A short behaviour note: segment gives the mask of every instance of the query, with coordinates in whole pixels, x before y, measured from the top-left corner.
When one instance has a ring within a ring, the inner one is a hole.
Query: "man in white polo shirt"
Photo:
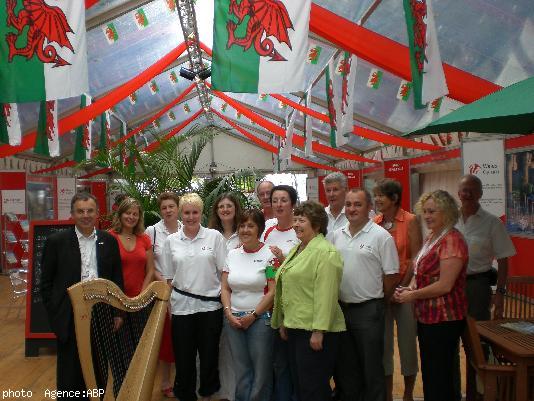
[[[482,209],[479,202],[482,195],[482,184],[479,178],[473,175],[465,175],[460,181],[458,193],[461,203],[461,215],[456,228],[463,234],[468,245],[469,257],[467,272],[466,293],[468,304],[468,314],[477,320],[490,320],[491,316],[490,310],[492,294],[491,285],[492,261],[497,258],[498,267],[497,287],[494,299],[495,311],[495,318],[502,318],[503,306],[503,296],[506,291],[506,281],[508,273],[508,257],[515,255],[515,249],[503,223],[495,216]]]
[[[329,205],[325,208],[328,218],[328,223],[327,232],[329,233],[346,225],[348,221],[345,214],[345,198],[348,188],[348,181],[346,176],[340,172],[334,172],[329,174],[324,178],[323,183],[326,197]]]
[[[345,207],[348,223],[339,230],[329,233],[327,237],[343,255],[344,267],[339,296],[340,302],[345,318],[347,330],[342,336],[335,376],[336,388],[341,401],[363,400],[368,401],[384,401],[386,396],[386,387],[383,364],[385,319],[385,302],[388,302],[398,282],[399,262],[397,250],[392,236],[384,229],[368,218],[371,207],[371,197],[368,191],[361,189],[352,189],[346,194]]]

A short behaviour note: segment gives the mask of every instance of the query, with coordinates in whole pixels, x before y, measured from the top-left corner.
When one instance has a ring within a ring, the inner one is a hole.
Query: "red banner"
[[[402,191],[401,206],[404,210],[409,211],[411,210],[410,183],[410,159],[404,159],[402,160],[392,160],[384,161],[384,177],[394,179],[400,183],[402,187]]]

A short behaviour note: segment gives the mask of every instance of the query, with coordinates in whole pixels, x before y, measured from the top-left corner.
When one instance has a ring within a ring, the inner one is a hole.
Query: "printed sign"
[[[25,190],[2,190],[2,214],[10,213],[19,214],[26,214]]]
[[[76,192],[76,178],[64,177],[66,178],[57,177],[57,190],[58,212],[58,220],[66,220],[70,218],[70,203],[72,198]]]
[[[410,192],[411,194],[410,185],[410,159],[404,159],[402,160],[392,160],[384,161],[384,177],[394,179],[400,183],[402,187],[401,207],[406,211],[410,211]]]

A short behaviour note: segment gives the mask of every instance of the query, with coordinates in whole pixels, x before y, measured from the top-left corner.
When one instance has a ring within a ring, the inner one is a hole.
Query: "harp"
[[[139,295],[130,299],[111,281],[103,279],[96,279],[75,284],[68,289],[73,309],[78,350],[83,374],[87,389],[100,389],[96,391],[90,391],[87,397],[94,401],[98,400],[133,401],[151,399],[159,351],[167,305],[170,295],[170,287],[163,281],[153,282]],[[115,317],[123,321],[119,328],[114,326]]]

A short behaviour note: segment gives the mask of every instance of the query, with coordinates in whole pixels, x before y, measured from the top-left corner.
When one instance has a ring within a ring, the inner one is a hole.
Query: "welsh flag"
[[[305,116],[305,155],[310,156],[314,154],[312,149],[313,135],[313,127],[312,123],[313,121],[310,116]],[[306,97],[306,107],[311,108],[311,88],[309,88]]]
[[[353,117],[354,91],[355,85],[357,64],[358,60],[356,56],[352,55],[348,52],[344,52],[339,58],[336,70],[338,76],[336,80],[341,80],[340,85],[336,82],[335,89],[341,88],[339,95],[335,94],[340,100],[339,114],[338,115],[337,145],[340,146],[347,143],[353,129],[354,122]]]
[[[136,25],[139,30],[141,30],[145,28],[149,25],[149,22],[147,17],[142,7],[141,9],[136,10],[134,14],[134,18]]]
[[[134,92],[129,95],[128,94],[128,98],[131,104],[134,105],[137,103],[137,96],[136,92]]]
[[[286,116],[286,137],[280,141],[280,145],[279,158],[281,160],[291,160],[291,155],[293,151],[293,146],[292,139],[294,131],[294,126],[297,114],[295,109],[290,116]]]
[[[175,12],[176,11],[176,7],[175,0],[164,0],[168,10],[171,12]]]
[[[442,104],[443,98],[443,97],[439,98],[438,98],[428,103],[427,107],[427,111],[432,112],[436,112],[437,114],[440,110]]]
[[[400,100],[407,101],[409,98],[412,87],[412,83],[405,80],[402,80],[397,93],[397,99]]]
[[[433,14],[431,0],[403,0],[409,41],[411,70],[414,93],[414,107],[418,109],[424,108],[426,104],[436,99],[444,96],[449,93],[442,65]]]
[[[171,83],[171,84],[176,85],[174,84],[178,83],[178,77],[175,71],[171,71],[169,74],[169,79]]]
[[[342,120],[342,114],[341,105],[342,99],[340,95],[340,91],[335,89],[335,84],[334,80],[335,72],[335,66],[333,56],[329,61],[326,71],[325,77],[326,79],[326,94],[330,127],[330,145],[335,148],[345,144],[349,141],[343,134],[344,132],[341,126]]]
[[[380,86],[382,80],[383,72],[375,68],[372,68],[367,83],[367,87],[374,89],[378,89]]]
[[[259,95],[259,100],[264,101],[262,102],[266,102],[268,100],[269,96],[268,94],[263,93]]]
[[[99,147],[99,151],[107,151],[109,143],[111,139],[111,132],[110,111],[106,110],[101,116],[101,127]]]
[[[313,43],[309,45],[309,47],[306,62],[315,65],[317,64],[320,57],[321,51],[322,53],[322,47]]]
[[[88,76],[84,2],[67,0],[43,1],[11,1],[5,0],[0,8],[0,42],[0,103],[17,103],[60,99],[78,96],[88,89]]]
[[[110,45],[116,42],[119,38],[118,33],[113,23],[110,23],[102,27],[106,39]]]
[[[183,108],[184,112],[189,113],[191,112],[190,105],[189,107],[188,103],[185,103],[183,106]]]
[[[36,143],[35,142],[34,152],[40,154],[47,156],[56,157],[60,155],[58,130],[57,119],[57,101],[52,100],[50,101],[41,101],[40,108],[37,134]]]
[[[212,88],[222,91],[244,93],[285,93],[305,90],[304,72],[308,51],[308,35],[311,0],[220,0],[215,2],[212,73]]]
[[[89,122],[81,126],[76,129],[76,139],[74,155],[74,161],[79,162],[89,159],[91,154],[92,149],[92,125],[93,121],[89,119]],[[92,99],[89,95],[83,94],[80,101],[80,109],[84,108],[92,103]]]
[[[174,121],[176,120],[176,117],[173,111],[172,110],[168,112],[167,115],[169,119],[169,120]]]
[[[154,95],[159,92],[159,88],[154,79],[147,84],[152,95]]]
[[[0,104],[0,142],[8,144],[12,146],[16,146],[21,144],[21,130],[19,117],[17,105],[16,103],[8,103],[4,104]]]

